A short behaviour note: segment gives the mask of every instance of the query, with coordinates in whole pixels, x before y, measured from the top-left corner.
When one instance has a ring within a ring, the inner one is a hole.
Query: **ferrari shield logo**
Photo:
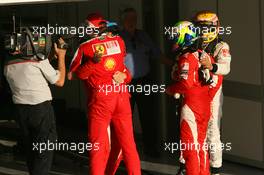
[[[97,52],[103,56],[108,56],[121,53],[121,49],[119,45],[118,41],[114,40],[113,41],[109,41],[100,43],[93,44],[92,46],[93,52]]]
[[[100,54],[105,55],[106,54],[106,50],[104,44],[99,44],[94,46],[95,48],[95,52],[99,53]]]

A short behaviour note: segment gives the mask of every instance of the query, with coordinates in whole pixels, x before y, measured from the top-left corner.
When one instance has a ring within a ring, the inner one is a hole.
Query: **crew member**
[[[50,64],[48,59],[41,60],[36,58],[36,54],[27,58],[20,56],[20,51],[13,52],[8,57],[7,63],[5,64],[4,73],[11,89],[13,101],[17,112],[17,120],[23,136],[23,140],[26,150],[27,166],[30,175],[48,175],[52,164],[53,154],[53,150],[45,150],[41,153],[38,146],[41,144],[48,144],[56,141],[57,136],[54,112],[51,104],[52,96],[51,91],[49,87],[49,83],[61,87],[64,85],[65,75],[65,58],[66,50],[57,48],[55,43],[55,51],[58,62],[58,70],[55,70]],[[63,39],[59,39],[60,44],[64,43]],[[33,148],[34,144],[37,148]]]

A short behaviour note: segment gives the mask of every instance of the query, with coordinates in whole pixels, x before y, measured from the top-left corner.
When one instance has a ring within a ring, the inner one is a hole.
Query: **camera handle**
[[[26,33],[29,38],[30,42],[34,55],[35,56],[36,56],[38,60],[44,60],[45,58],[46,57],[42,54],[38,54],[36,53],[36,49],[33,43],[33,37],[29,29],[26,27]]]

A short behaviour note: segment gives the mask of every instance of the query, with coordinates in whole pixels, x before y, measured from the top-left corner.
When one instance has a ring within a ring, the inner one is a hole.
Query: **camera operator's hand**
[[[56,56],[60,59],[60,58],[64,59],[66,54],[66,49],[62,49],[58,48],[57,44],[55,43],[54,42],[54,47]],[[59,40],[60,45],[61,44],[65,43],[63,39],[61,37]]]
[[[66,69],[65,68],[65,61],[66,49],[60,49],[58,48],[56,42],[54,45],[55,55],[57,56],[58,60],[58,69],[60,73],[60,77],[58,81],[54,84],[59,87],[63,87],[65,80]],[[61,38],[59,40],[60,45],[61,44],[65,41]]]

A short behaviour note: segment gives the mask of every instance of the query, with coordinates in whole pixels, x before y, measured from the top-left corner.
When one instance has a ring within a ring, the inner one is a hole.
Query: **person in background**
[[[125,63],[132,75],[132,80],[130,84],[135,87],[149,85],[154,84],[150,77],[151,61],[156,61],[153,59],[160,59],[162,63],[172,66],[172,61],[168,59],[163,55],[158,47],[154,43],[150,37],[144,31],[137,29],[137,13],[135,9],[131,8],[128,8],[123,11],[121,18],[123,28],[120,33],[120,37],[121,36],[125,42],[127,55],[126,54]],[[153,109],[154,108],[153,104],[154,98],[153,94],[146,95],[144,92],[131,92],[132,98],[130,99],[132,111],[134,111],[135,104],[137,104],[139,116],[140,121],[143,135],[144,153],[149,156],[154,157],[160,156],[159,155],[157,139],[157,118]]]

